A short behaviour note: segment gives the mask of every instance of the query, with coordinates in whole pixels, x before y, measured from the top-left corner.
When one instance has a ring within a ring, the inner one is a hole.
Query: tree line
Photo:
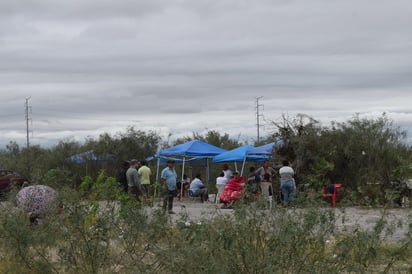
[[[286,158],[291,162],[296,172],[296,180],[300,186],[306,189],[319,190],[321,185],[337,182],[344,184],[345,198],[355,203],[366,199],[370,202],[381,204],[386,202],[402,191],[405,180],[412,178],[412,159],[411,146],[406,141],[406,133],[384,114],[380,117],[372,119],[363,118],[356,116],[346,122],[332,122],[329,126],[324,126],[314,118],[303,114],[290,118],[283,115],[280,122],[273,121],[273,133],[262,140],[261,144],[280,139],[284,141],[285,145],[274,150],[272,159],[274,166]],[[153,131],[145,132],[129,126],[125,131],[114,134],[103,133],[96,138],[88,138],[83,143],[71,140],[63,140],[51,148],[34,147],[22,148],[14,141],[10,141],[6,148],[0,151],[0,167],[15,170],[27,177],[35,183],[62,186],[78,187],[85,175],[96,178],[102,169],[109,175],[114,176],[124,160],[134,158],[141,160],[145,157],[155,155],[159,149],[197,139],[225,149],[232,149],[244,144],[239,139],[231,138],[229,134],[211,130],[202,136],[195,132],[190,136],[180,138],[169,144],[164,141],[159,134]],[[92,151],[97,155],[111,155],[110,159],[106,161],[78,164],[67,161],[68,157],[85,151]]]

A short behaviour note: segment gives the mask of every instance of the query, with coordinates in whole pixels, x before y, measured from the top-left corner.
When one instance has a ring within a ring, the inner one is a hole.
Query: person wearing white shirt
[[[201,176],[202,175],[198,174],[194,177],[196,178],[191,182],[190,187],[190,191],[192,192],[192,196],[195,197],[199,197],[200,195],[202,203],[208,198],[208,190],[202,182],[201,180]]]
[[[233,177],[233,173],[229,168],[228,164],[223,164],[222,169],[222,173],[223,171],[224,175],[228,181]]]
[[[220,195],[223,191],[225,186],[228,181],[228,180],[225,176],[224,172],[222,171],[216,179],[216,187],[217,191],[216,198],[216,203],[219,203],[220,201]]]
[[[224,172],[221,172],[217,178],[216,179],[216,185],[222,185],[224,186],[228,181],[229,180],[225,177]]]
[[[289,165],[289,161],[285,160],[282,162],[283,166],[279,171],[281,187],[282,197],[283,195],[283,200],[285,205],[291,204],[292,206],[294,203],[294,192],[296,188],[296,186],[294,178],[294,171]]]

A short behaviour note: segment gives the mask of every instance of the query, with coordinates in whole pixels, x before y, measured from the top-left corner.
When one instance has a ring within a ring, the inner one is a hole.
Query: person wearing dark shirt
[[[123,163],[122,167],[119,170],[117,176],[117,182],[119,187],[127,193],[128,191],[127,177],[126,174],[127,171],[130,166],[130,162],[127,160],[126,159]]]

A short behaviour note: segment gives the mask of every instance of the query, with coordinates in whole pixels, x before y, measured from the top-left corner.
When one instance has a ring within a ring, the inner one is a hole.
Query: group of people
[[[141,196],[147,199],[149,191],[151,171],[146,161],[138,161],[134,159],[129,161],[125,161],[123,166],[119,172],[118,177],[118,182],[130,196],[140,201]],[[162,191],[163,203],[162,208],[170,214],[174,214],[173,207],[173,202],[178,187],[185,187],[187,180],[191,180],[185,175],[184,178],[184,182],[180,182],[180,186],[177,181],[178,176],[174,168],[174,160],[168,160],[165,168],[161,171],[160,180],[162,187]],[[208,190],[201,180],[201,175],[197,174],[194,179],[190,184],[190,191],[194,197],[200,196],[203,203],[208,198]]]
[[[160,181],[163,186],[163,210],[165,211],[167,210],[169,214],[174,214],[173,207],[173,200],[176,195],[177,185],[177,174],[174,168],[174,160],[167,160],[167,166],[161,171]],[[194,179],[190,184],[189,191],[193,194],[190,194],[194,197],[201,197],[201,201],[203,202],[207,199],[208,195],[208,190],[201,180],[201,175],[197,174]],[[184,182],[180,182],[180,187],[185,188],[185,183],[190,180],[185,174],[183,177]]]
[[[119,171],[117,180],[120,186],[131,196],[137,200],[141,202],[140,197],[148,198],[149,193],[150,189],[151,179],[150,181],[151,173],[151,169],[147,166],[147,162],[144,160],[140,161],[140,162],[135,159],[128,161],[124,161],[122,168]]]
[[[294,171],[289,165],[288,161],[283,161],[283,165],[278,172],[270,166],[269,161],[264,161],[261,167],[257,169],[251,167],[246,181],[237,171],[233,172],[227,164],[223,164],[221,173],[216,179],[216,186],[218,190],[218,199],[225,205],[230,204],[240,199],[243,194],[258,196],[261,192],[261,188],[264,184],[268,184],[273,191],[273,179],[278,173],[280,177],[280,188],[284,203],[293,205],[294,201],[293,195],[296,188],[294,177]],[[199,197],[203,203],[208,200],[209,190],[202,181],[200,174],[196,174],[195,178],[191,181],[185,174],[182,181],[178,182],[178,177],[174,167],[174,160],[167,160],[167,166],[161,171],[160,182],[162,186],[163,210],[170,214],[174,214],[173,207],[173,201],[178,189],[184,193],[188,189],[189,195],[193,197]],[[147,199],[149,191],[151,171],[146,162],[133,159],[129,162],[125,162],[123,168],[119,173],[118,180],[129,194],[139,201],[141,196]]]
[[[296,189],[296,184],[294,178],[294,171],[287,160],[283,161],[283,165],[278,172],[273,168],[270,165],[269,161],[265,160],[260,168],[251,167],[246,181],[237,171],[233,172],[229,169],[227,164],[222,165],[222,171],[216,179],[216,185],[218,192],[220,202],[224,204],[224,207],[240,199],[243,195],[254,196],[258,196],[265,185],[273,192],[273,179],[278,173],[280,177],[280,188],[283,201],[285,205],[294,205],[294,193]]]
[[[260,186],[266,183],[273,185],[272,180],[277,173],[276,170],[269,166],[269,162],[265,161],[262,166],[256,170],[252,167],[246,181],[237,171],[233,172],[230,170],[227,164],[223,164],[222,170],[216,180],[216,187],[222,189],[220,195],[220,201],[226,205],[240,199],[244,192],[258,196]],[[53,208],[61,208],[58,202],[58,197],[57,192],[49,187],[40,185],[23,188],[16,196],[17,205],[30,213],[30,220],[33,224],[37,223],[40,217],[44,215]],[[141,196],[147,199],[149,192],[151,171],[145,160],[139,162],[134,159],[129,161],[125,161],[123,166],[118,175],[118,181],[122,188],[129,193],[129,195],[139,201]],[[173,200],[176,194],[178,176],[174,168],[174,160],[168,160],[167,165],[161,172],[160,181],[163,187],[163,210],[173,215]],[[294,177],[294,170],[290,167],[288,162],[284,160],[283,165],[279,170],[281,194],[282,193],[284,204],[293,204],[293,194],[296,188]],[[208,200],[208,189],[202,181],[200,174],[197,174],[190,184],[189,190],[194,197],[200,197],[202,202]],[[191,180],[186,177],[186,181]]]

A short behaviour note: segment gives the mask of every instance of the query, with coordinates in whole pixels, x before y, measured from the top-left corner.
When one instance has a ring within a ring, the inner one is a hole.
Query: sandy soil
[[[409,208],[389,209],[352,207],[347,207],[345,208],[334,208],[336,220],[336,226],[340,231],[344,231],[350,233],[356,229],[365,230],[372,230],[378,221],[384,216],[388,224],[392,229],[392,235],[386,235],[382,234],[381,237],[388,241],[401,241],[406,238],[406,233],[408,232],[408,228],[412,223],[412,210]],[[221,206],[214,203],[202,203],[199,201],[174,201],[174,211],[176,214],[171,215],[172,221],[177,221],[186,215],[191,222],[198,222],[202,219],[211,218],[217,214],[233,214],[233,209],[221,209]],[[305,210],[297,208],[289,210]],[[331,208],[325,207],[325,210],[330,210]]]

